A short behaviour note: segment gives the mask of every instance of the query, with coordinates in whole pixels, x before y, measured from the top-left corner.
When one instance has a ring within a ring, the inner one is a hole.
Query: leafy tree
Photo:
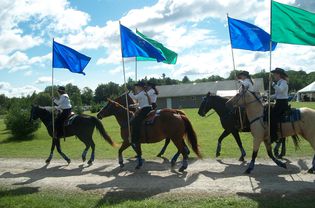
[[[41,92],[37,94],[33,101],[34,104],[42,106],[51,106],[52,104],[51,94],[46,92]]]
[[[93,90],[87,87],[83,88],[81,96],[82,103],[85,105],[91,105],[91,104],[93,100]]]
[[[188,77],[186,76],[184,76],[182,80],[182,83],[189,83],[190,81]]]
[[[114,98],[118,96],[121,92],[121,88],[118,84],[111,82],[107,83],[109,84],[101,84],[95,89],[95,93],[94,98],[95,102],[98,103],[106,102],[106,99],[109,98]]]

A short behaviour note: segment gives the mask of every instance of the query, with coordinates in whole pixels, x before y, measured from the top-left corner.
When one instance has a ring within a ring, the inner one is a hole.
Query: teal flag
[[[141,33],[137,30],[136,33],[141,37],[151,44],[161,52],[165,58],[166,59],[162,62],[168,64],[176,64],[177,60],[177,56],[179,56],[175,52],[165,47],[164,46],[164,45],[154,40],[149,38],[143,34]],[[143,57],[139,56],[137,56],[137,61],[156,61],[156,59],[152,58]]]
[[[315,13],[313,13],[291,6],[272,1],[272,5],[271,12],[272,15],[271,20],[271,28],[272,30],[271,35],[272,41],[281,43],[285,43],[301,45],[310,45],[315,46]]]

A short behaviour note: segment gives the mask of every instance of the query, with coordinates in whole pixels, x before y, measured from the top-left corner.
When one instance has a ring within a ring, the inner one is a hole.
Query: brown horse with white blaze
[[[184,112],[178,110],[172,109],[161,109],[154,119],[154,122],[151,124],[142,123],[141,134],[139,139],[140,143],[154,143],[159,142],[165,139],[170,139],[174,143],[178,150],[183,156],[183,161],[179,171],[184,171],[188,166],[188,153],[184,140],[184,136],[186,135],[191,146],[193,150],[200,159],[201,157],[197,141],[197,137],[191,123],[187,117]],[[119,163],[122,168],[124,166],[122,152],[126,149],[131,145],[128,140],[129,136],[126,102],[126,94],[124,94],[114,100],[108,99],[107,105],[101,109],[97,116],[100,119],[111,116],[115,116],[116,119],[120,126],[121,134],[123,142],[119,150]],[[137,150],[135,149],[137,153],[137,159],[138,163],[136,168],[140,168],[143,162],[141,156],[141,147]],[[134,102],[127,94],[128,104],[134,104]],[[129,111],[130,118],[132,118],[135,112]],[[172,165],[174,166],[176,161],[172,161]],[[150,112],[155,114],[155,111]]]

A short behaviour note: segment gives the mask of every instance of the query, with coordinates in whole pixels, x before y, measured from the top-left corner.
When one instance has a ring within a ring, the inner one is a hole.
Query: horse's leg
[[[281,149],[280,158],[283,158],[286,154],[286,138],[282,138],[282,143],[281,141],[282,146]]]
[[[174,137],[176,138],[172,138],[173,143],[174,143],[178,150],[178,152],[182,154],[183,156],[182,166],[179,168],[179,172],[183,172],[186,168],[187,170],[188,164],[188,153],[187,149],[189,148],[185,148],[186,144],[185,146],[184,140],[183,138],[177,137],[178,138]]]
[[[286,164],[280,161],[273,156],[272,149],[271,145],[269,141],[264,141],[268,155],[279,167],[286,168]]]
[[[48,163],[50,163],[51,159],[53,158],[53,154],[56,144],[55,140],[56,139],[52,138],[52,142],[50,154],[48,158],[47,158],[45,162]]]
[[[123,168],[124,166],[123,157],[122,152],[130,146],[130,143],[126,140],[125,139],[121,146],[118,152],[118,156],[119,162],[120,167]]]
[[[158,157],[160,157],[165,153],[166,149],[168,146],[170,142],[170,139],[165,139],[165,143],[163,147],[157,156]]]
[[[253,146],[253,150],[251,162],[250,162],[248,167],[246,171],[245,172],[246,174],[250,174],[253,169],[254,169],[255,163],[256,158],[259,150],[260,145],[262,141],[263,140],[255,139],[254,137]]]
[[[274,154],[276,157],[281,159],[284,155],[285,157],[286,151],[286,146],[285,142],[286,144],[285,138],[281,138],[277,143],[276,141],[276,144],[274,148]],[[281,145],[281,152],[279,155],[279,151]]]
[[[137,144],[135,148],[137,153],[137,164],[135,168],[136,169],[140,169],[143,165],[142,152],[141,147],[141,143]]]
[[[240,156],[239,161],[244,161],[244,157],[246,156],[246,153],[242,145],[242,143],[238,132],[236,129],[232,131],[232,135],[233,135],[238,145],[241,152],[241,158]]]
[[[68,162],[69,165],[71,162],[70,158],[69,158],[62,152],[60,143],[60,139],[56,139],[55,143],[56,141],[56,144],[57,150],[60,155]]]
[[[95,144],[92,138],[90,138],[90,142],[91,148],[92,149],[90,158],[88,162],[89,165],[92,165],[93,161],[94,163],[95,155]]]
[[[84,143],[86,147],[82,153],[82,161],[85,162],[86,160],[86,156],[88,151],[90,147],[90,144],[86,142]]]
[[[221,148],[221,144],[224,138],[230,134],[230,132],[226,130],[224,130],[222,134],[220,136],[218,140],[218,142],[216,152],[216,157],[219,157],[220,156]]]
[[[177,151],[173,157],[172,157],[171,161],[171,165],[173,168],[176,164],[178,158],[180,154],[180,151]],[[188,156],[190,154],[190,150],[189,149],[183,140],[184,144],[184,150],[187,154]]]
[[[312,169],[311,167],[308,171],[308,173],[310,173],[314,174],[315,172],[315,155],[314,155],[312,163]]]

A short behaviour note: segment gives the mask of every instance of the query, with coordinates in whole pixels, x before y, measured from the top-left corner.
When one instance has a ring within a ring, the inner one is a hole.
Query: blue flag
[[[55,68],[66,68],[70,70],[71,72],[76,73],[80,73],[84,75],[86,74],[83,71],[89,62],[91,58],[82,54],[78,52],[73,49],[61,44],[54,41],[53,42],[53,56],[52,67]]]
[[[262,29],[252,24],[239,20],[228,17],[228,24],[230,33],[230,37],[232,48],[239,49],[249,50],[254,51],[270,51],[270,35]],[[273,42],[272,43],[272,49],[273,51],[276,47],[277,43]]]
[[[122,57],[142,57],[153,58],[157,60],[159,62],[161,62],[165,60],[165,58],[160,51],[151,44],[131,31],[131,30],[124,26],[120,24],[120,31],[121,43]]]

